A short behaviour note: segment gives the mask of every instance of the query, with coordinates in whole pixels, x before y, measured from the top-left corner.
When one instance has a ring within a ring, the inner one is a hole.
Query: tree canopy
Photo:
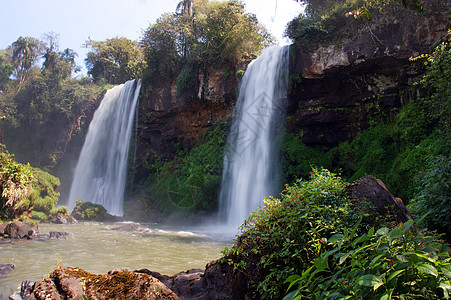
[[[86,43],[86,47],[91,49],[85,60],[88,72],[93,78],[95,82],[103,80],[107,83],[114,84],[119,84],[131,79],[138,78],[141,74],[143,66],[143,57],[141,49],[138,44],[124,37],[118,37],[109,39],[105,41],[96,41],[88,40]]]
[[[252,54],[256,54],[263,48],[272,43],[272,38],[266,30],[258,21],[255,15],[245,12],[244,5],[239,1],[233,0],[229,1],[183,0],[178,4],[176,12],[164,14],[154,23],[145,30],[142,40],[147,65],[145,77],[156,80],[165,74],[169,75],[188,66],[192,72],[199,68],[204,69],[208,66],[215,65],[235,64],[242,58]]]

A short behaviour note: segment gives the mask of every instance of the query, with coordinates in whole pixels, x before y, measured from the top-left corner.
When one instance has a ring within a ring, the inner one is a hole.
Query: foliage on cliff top
[[[193,1],[184,1],[184,5],[178,7],[177,12],[163,14],[156,23],[149,26],[144,33],[142,40],[147,66],[144,71],[143,79],[147,84],[159,82],[176,77],[183,68],[189,66],[191,70],[197,71],[190,74],[193,78],[197,77],[199,71],[202,71],[211,66],[226,65],[234,66],[245,57],[258,53],[262,48],[272,42],[270,35],[258,21],[254,15],[244,11],[244,4],[237,0],[221,1],[195,0]],[[178,92],[186,92],[190,85],[185,88],[178,88]],[[191,82],[184,78],[181,82]]]
[[[412,20],[412,15],[425,10],[433,11],[445,5],[439,1],[428,1],[432,3],[425,3],[421,0],[297,0],[302,4],[306,5],[305,9],[305,13],[300,15],[289,22],[286,30],[285,35],[294,41],[298,41],[305,47],[317,46],[323,43],[327,43],[339,41],[348,38],[352,38],[359,34],[360,30],[369,31],[374,38],[378,41],[372,30],[378,26],[384,27],[388,24],[395,24],[400,22],[407,23]]]

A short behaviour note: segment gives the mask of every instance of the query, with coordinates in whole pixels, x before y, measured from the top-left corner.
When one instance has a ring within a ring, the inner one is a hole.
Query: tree
[[[2,88],[3,84],[7,82],[9,80],[9,76],[12,74],[13,68],[7,53],[0,52],[0,88]]]
[[[103,80],[112,84],[119,84],[134,78],[140,77],[143,67],[143,54],[138,44],[124,37],[119,38],[117,37],[103,41],[94,41],[90,40],[86,42],[86,47],[91,49],[86,58],[85,61],[88,72],[93,78],[95,82]]]
[[[37,39],[30,37],[20,37],[12,44],[13,50],[13,61],[15,69],[15,75],[19,83],[19,87],[25,80],[27,76],[29,71],[36,61],[40,51],[40,43]]]
[[[178,3],[176,13],[163,15],[145,31],[142,41],[145,53],[147,65],[145,76],[153,81],[167,75],[171,77],[172,73],[181,71],[181,75],[189,75],[191,79],[197,76],[197,72],[214,64],[235,66],[243,58],[250,54],[256,54],[264,47],[271,43],[272,39],[263,26],[259,24],[255,15],[246,13],[241,2],[233,0],[229,1],[184,0]],[[194,82],[185,78],[183,82]]]

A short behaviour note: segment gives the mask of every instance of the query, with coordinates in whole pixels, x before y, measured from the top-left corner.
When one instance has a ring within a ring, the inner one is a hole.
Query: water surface
[[[66,240],[31,241],[25,240],[19,240],[0,244],[0,264],[13,263],[16,268],[9,273],[0,277],[0,299],[7,299],[9,295],[15,292],[20,284],[24,280],[36,281],[42,279],[61,262],[64,267],[71,266],[80,267],[93,274],[105,273],[113,269],[123,269],[134,270],[144,268],[164,274],[171,275],[194,268],[204,268],[207,262],[220,258],[222,249],[231,245],[230,235],[226,237],[219,233],[208,233],[198,230],[179,228],[164,227],[157,224],[140,224],[144,230],[137,232],[127,232],[109,230],[124,224],[120,223],[104,223],[85,222],[73,225],[39,224],[39,233],[47,233],[51,231],[62,231],[70,233]]]

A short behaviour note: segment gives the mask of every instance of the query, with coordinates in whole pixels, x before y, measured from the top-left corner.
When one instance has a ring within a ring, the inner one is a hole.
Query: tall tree
[[[117,37],[109,39],[105,41],[94,41],[90,40],[86,42],[86,47],[91,49],[86,58],[85,61],[88,72],[96,82],[104,80],[108,83],[115,84],[119,84],[131,79],[136,78],[140,76],[144,65],[142,51],[138,44],[124,37]]]
[[[29,71],[36,61],[39,54],[40,47],[40,43],[37,39],[30,37],[20,37],[12,44],[13,50],[13,61],[15,69],[15,75],[19,83],[19,87],[25,80],[27,76]]]

